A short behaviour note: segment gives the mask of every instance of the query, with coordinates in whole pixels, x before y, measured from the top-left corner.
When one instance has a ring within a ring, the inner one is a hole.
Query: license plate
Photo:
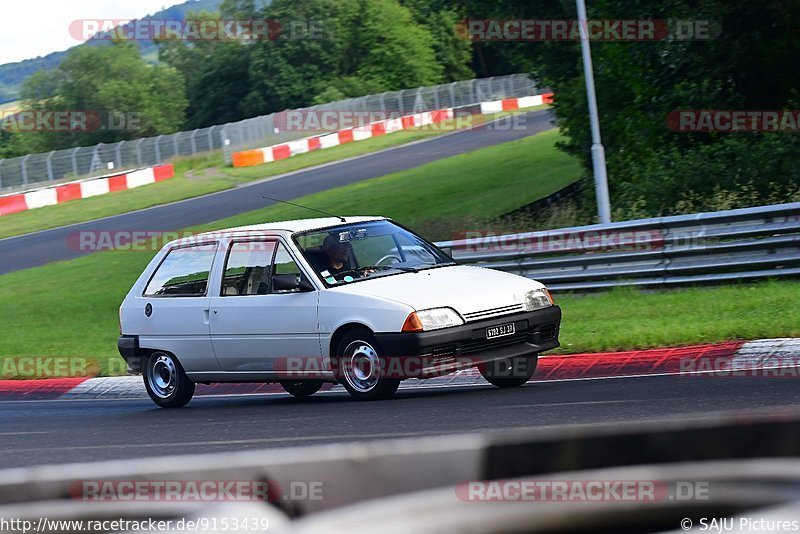
[[[511,335],[515,333],[515,326],[513,322],[508,324],[500,325],[495,327],[491,327],[487,328],[486,333],[486,338],[489,339]]]

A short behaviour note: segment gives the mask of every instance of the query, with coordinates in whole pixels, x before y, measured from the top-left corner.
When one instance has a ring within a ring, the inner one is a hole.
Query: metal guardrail
[[[55,151],[0,160],[0,191],[25,189],[41,183],[93,176],[107,172],[160,164],[177,156],[190,156],[210,151],[223,149],[225,163],[230,164],[232,152],[246,149],[283,143],[309,136],[309,131],[281,131],[277,113],[231,123],[153,137]],[[328,111],[347,112],[367,111],[388,114],[409,114],[450,107],[458,107],[507,98],[537,95],[536,84],[525,74],[506,76],[467,80],[434,86],[390,92],[339,101],[296,110],[303,113]]]
[[[654,287],[777,277],[800,276],[800,203],[784,204],[697,214],[654,218],[508,235],[467,233],[463,239],[438,243],[442,247],[450,248],[458,261],[510,272],[541,281],[554,291],[605,289],[616,286]]]

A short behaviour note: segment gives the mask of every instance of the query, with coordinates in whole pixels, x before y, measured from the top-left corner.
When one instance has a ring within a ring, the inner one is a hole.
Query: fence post
[[[198,130],[194,130],[190,136],[190,140],[192,156],[196,155],[197,151],[196,143],[196,139],[195,138],[198,132]]]
[[[209,151],[213,150],[214,149],[213,142],[213,131],[214,127],[213,126],[208,128],[207,136],[208,138],[208,147]]]
[[[0,189],[1,191],[3,187],[2,182],[2,166],[5,161],[5,159],[0,159]]]
[[[118,168],[123,168],[121,148],[125,141],[119,141],[121,142],[117,143],[116,150],[116,164]]]
[[[161,158],[161,153],[159,144],[160,140],[163,136],[164,135],[160,135],[156,137],[154,145],[156,161],[157,165],[162,163]]]
[[[27,187],[28,183],[27,161],[30,157],[31,155],[29,154],[25,156],[24,156],[21,161],[21,167],[23,182],[23,186]]]
[[[71,157],[73,173],[74,177],[77,178],[78,176],[77,156],[77,152],[79,149],[79,147],[75,147],[71,152]]]
[[[139,139],[136,145],[137,165],[137,166],[141,166],[142,164],[142,157],[141,146],[142,142],[146,139],[143,139],[145,138]]]
[[[102,167],[102,163],[100,160],[99,149],[102,144],[95,145],[90,165],[89,173],[91,174],[95,172],[95,170],[100,170]]]
[[[180,155],[180,149],[178,141],[179,132],[175,134],[171,134],[173,141],[174,154],[175,156]]]
[[[47,172],[49,181],[53,181],[54,179],[53,171],[52,166],[52,158],[55,153],[55,151],[51,151],[48,155],[46,161]]]

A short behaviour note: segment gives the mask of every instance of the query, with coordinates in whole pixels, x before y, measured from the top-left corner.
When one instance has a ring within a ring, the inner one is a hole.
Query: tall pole
[[[608,189],[605,153],[601,138],[600,128],[594,81],[593,69],[589,39],[586,9],[584,0],[576,0],[584,71],[590,120],[592,143],[591,149],[598,213],[600,223],[611,223],[609,194]]]

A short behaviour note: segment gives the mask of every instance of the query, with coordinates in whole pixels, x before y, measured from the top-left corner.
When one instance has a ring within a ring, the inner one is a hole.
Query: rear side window
[[[203,244],[172,249],[159,266],[145,289],[144,296],[156,297],[161,296],[169,297],[188,296],[204,296],[207,290],[209,275],[216,251],[216,244]]]

